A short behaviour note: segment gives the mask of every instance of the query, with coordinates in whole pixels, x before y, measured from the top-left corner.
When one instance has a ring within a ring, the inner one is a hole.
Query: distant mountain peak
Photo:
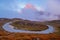
[[[34,7],[35,6],[29,3],[27,4],[26,4],[24,8],[28,8],[37,9]]]

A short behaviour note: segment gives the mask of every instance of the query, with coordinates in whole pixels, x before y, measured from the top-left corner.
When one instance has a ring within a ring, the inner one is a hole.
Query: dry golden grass
[[[60,35],[55,33],[51,33],[51,34],[28,34],[28,33],[10,33],[10,32],[7,32],[6,31],[2,29],[2,26],[4,23],[7,23],[3,21],[0,21],[0,40],[37,40],[38,38],[39,40],[60,40]],[[57,26],[59,26],[58,24],[54,24],[54,26],[57,28]],[[2,29],[2,30],[1,29]]]
[[[11,23],[11,25],[15,27],[15,29],[27,30],[34,31],[40,31],[48,29],[48,26],[47,26],[43,24],[32,21],[28,21],[24,20],[25,21],[21,20],[23,21],[19,20],[21,21],[16,21]]]

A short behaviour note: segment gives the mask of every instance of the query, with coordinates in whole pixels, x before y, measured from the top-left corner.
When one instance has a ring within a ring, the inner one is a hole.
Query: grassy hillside
[[[44,22],[41,24],[47,24],[52,25],[56,28],[58,28],[55,30],[58,30],[58,32],[49,34],[34,34],[22,33],[11,33],[4,30],[3,30],[2,26],[6,23],[11,21],[12,22],[17,20],[17,19],[12,21],[12,19],[6,20],[3,18],[5,20],[1,20],[0,18],[0,40],[37,40],[37,38],[40,40],[60,40],[60,36],[59,32],[60,29],[57,29],[60,27],[60,24],[59,23],[57,24],[55,20],[55,22],[49,21],[51,22]],[[58,22],[60,22],[60,21],[57,20]],[[2,29],[2,30],[1,31],[1,29]]]
[[[29,21],[27,20],[28,21],[24,20],[22,21],[21,19],[20,21],[16,21],[10,24],[16,27],[14,28],[17,29],[26,30],[35,31],[39,31],[48,29],[48,26],[41,24],[42,23],[38,23],[31,21]]]
[[[55,20],[51,21],[45,22],[47,24],[54,26],[54,27],[56,30],[56,32],[55,33],[60,35],[60,20]]]

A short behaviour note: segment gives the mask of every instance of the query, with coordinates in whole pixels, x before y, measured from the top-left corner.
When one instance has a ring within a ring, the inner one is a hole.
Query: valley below
[[[25,21],[23,19],[19,19],[19,18],[8,19],[8,18],[0,18],[0,40],[60,40],[60,20],[46,21],[45,22],[36,22],[34,21],[34,22],[31,22],[31,21],[25,20]],[[49,33],[49,34],[39,34],[37,33],[37,34],[34,34],[34,33],[19,33],[19,32],[9,32],[3,29],[2,27],[3,27],[4,24],[8,23],[8,22],[12,22],[13,24],[9,24],[14,26],[14,29],[18,29],[19,28],[19,29],[21,28],[24,29],[26,25],[26,30],[31,30],[31,31],[38,31],[38,30],[41,31],[41,30],[45,30],[48,29],[48,27],[44,25],[50,25],[53,26],[55,28],[55,32],[52,33]],[[32,24],[31,23],[33,23],[33,24],[39,24],[38,27],[35,25],[32,26],[32,28],[30,28]],[[24,24],[21,24],[24,21],[25,23],[27,23],[28,25],[30,25],[29,27],[27,25]],[[38,28],[39,26],[43,26],[41,28]],[[17,22],[15,25],[14,22]],[[19,23],[21,24],[21,25],[18,25]],[[22,27],[19,27],[19,26],[22,26]],[[29,22],[30,24],[28,24]],[[23,21],[20,20],[23,20]],[[43,25],[40,25],[43,24]],[[33,26],[35,26],[33,27]],[[20,21],[20,22],[19,21]],[[21,22],[21,23],[20,23]],[[40,23],[40,24],[39,24]],[[30,25],[31,24],[31,25]],[[17,25],[18,25],[18,26]],[[22,25],[23,25],[23,26]],[[16,28],[15,28],[16,27]],[[18,28],[17,27],[18,27]],[[35,27],[35,28],[34,28]]]

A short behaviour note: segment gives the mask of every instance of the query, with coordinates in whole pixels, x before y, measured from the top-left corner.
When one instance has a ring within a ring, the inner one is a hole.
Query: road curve
[[[35,33],[40,34],[46,34],[53,33],[55,30],[53,26],[47,25],[49,28],[45,30],[41,31],[30,31],[22,30],[14,29],[14,26],[10,25],[11,22],[4,24],[2,28],[6,31],[11,32],[13,32],[18,33],[16,32],[23,33],[32,33],[37,34]]]

